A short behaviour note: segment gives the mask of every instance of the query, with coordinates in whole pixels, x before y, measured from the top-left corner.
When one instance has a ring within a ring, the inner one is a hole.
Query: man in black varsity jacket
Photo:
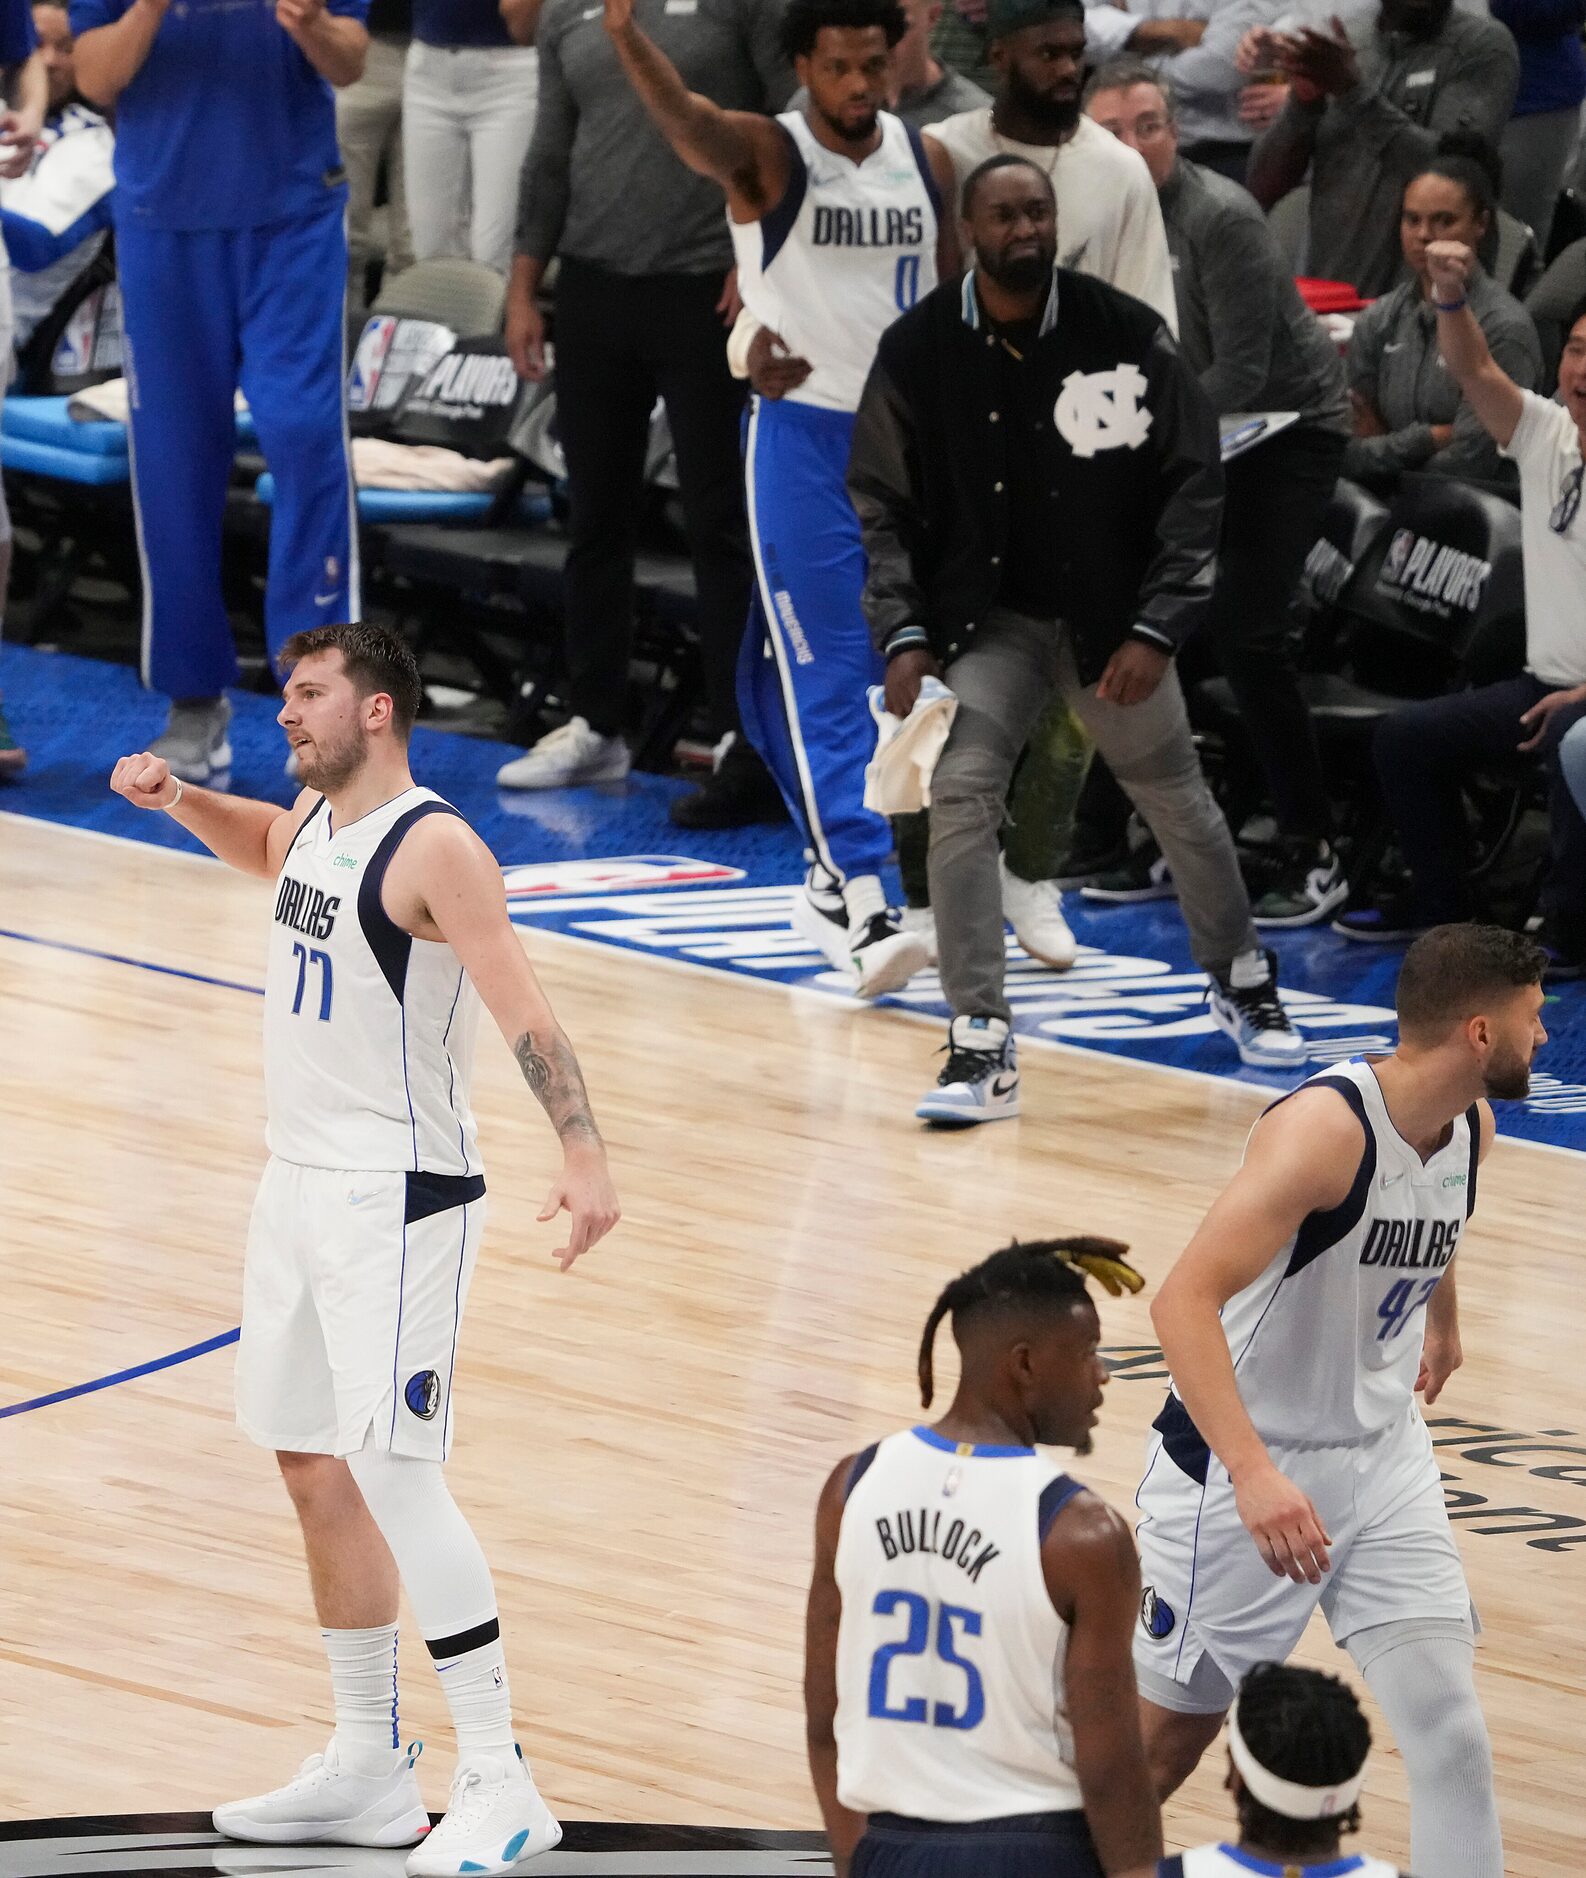
[[[960,705],[933,779],[929,868],[944,992],[953,1012],[946,1069],[915,1111],[925,1121],[961,1126],[1018,1114],[1018,1083],[1006,996],[997,834],[1011,771],[1054,687],[1060,689],[1157,839],[1173,873],[1196,961],[1210,976],[1210,1015],[1252,1065],[1297,1069],[1307,1053],[1278,1000],[1274,955],[1260,947],[1228,828],[1199,768],[1172,657],[1206,613],[1213,583],[1223,487],[1216,418],[1159,314],[1111,286],[1056,266],[1055,204],[1048,176],[1026,160],[1000,155],[967,178],[960,207],[971,271],[930,294],[884,334],[858,412],[848,476],[869,562],[864,608],[887,665],[887,708],[906,716],[925,676],[944,674]]]

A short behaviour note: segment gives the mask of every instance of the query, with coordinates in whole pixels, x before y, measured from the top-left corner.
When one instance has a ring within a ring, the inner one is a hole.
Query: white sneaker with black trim
[[[264,1794],[218,1806],[211,1817],[216,1831],[232,1839],[264,1844],[340,1844],[371,1847],[398,1847],[413,1845],[430,1827],[413,1767],[422,1745],[415,1742],[405,1751],[395,1751],[390,1771],[376,1775],[355,1774],[341,1767],[334,1736],[323,1753],[309,1756],[291,1782]]]
[[[1003,912],[1022,948],[1030,957],[1058,971],[1070,969],[1077,957],[1077,942],[1063,915],[1061,892],[1051,880],[1028,882],[1010,871],[1005,858],[1000,858]]]
[[[806,884],[794,899],[789,921],[797,933],[818,949],[864,999],[875,998],[903,988],[912,976],[929,963],[930,949],[924,934],[903,927],[895,914],[885,909],[852,927],[841,893]]]
[[[406,1861],[407,1878],[462,1878],[465,1874],[498,1875],[511,1871],[560,1844],[563,1830],[539,1795],[519,1747],[510,1755],[477,1755],[457,1766],[445,1815]]]
[[[1275,954],[1271,950],[1256,948],[1233,960],[1227,980],[1212,979],[1209,986],[1210,1011],[1214,1024],[1234,1040],[1241,1060],[1254,1067],[1302,1069],[1308,1060],[1308,1046],[1287,1017],[1279,995]]]
[[[994,1017],[956,1017],[950,1022],[947,1061],[934,1088],[921,1098],[915,1110],[916,1117],[939,1126],[960,1128],[1018,1116],[1019,1110],[1019,1084],[1015,1043],[1006,1022]]]

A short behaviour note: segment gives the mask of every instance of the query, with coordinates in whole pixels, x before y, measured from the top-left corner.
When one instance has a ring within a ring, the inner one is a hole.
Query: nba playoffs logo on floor
[[[1141,1606],[1141,1624],[1152,1638],[1159,1640],[1166,1638],[1173,1631],[1176,1621],[1175,1614],[1171,1607],[1159,1597],[1152,1586],[1146,1586],[1143,1592]]]
[[[414,1374],[409,1378],[404,1391],[405,1402],[411,1413],[419,1419],[427,1421],[433,1419],[439,1406],[440,1394],[438,1373],[431,1369]]]
[[[634,856],[584,860],[572,860],[511,866],[503,870],[510,909],[521,903],[568,895],[602,895],[639,890],[724,883],[744,879],[743,870],[721,864],[674,856]]]

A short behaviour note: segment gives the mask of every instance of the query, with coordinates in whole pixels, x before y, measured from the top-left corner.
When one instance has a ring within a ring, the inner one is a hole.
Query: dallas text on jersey
[[[1459,1220],[1429,1222],[1424,1219],[1372,1219],[1359,1260],[1362,1266],[1441,1270],[1451,1263],[1463,1225]]]
[[[341,902],[340,896],[326,894],[320,889],[283,875],[274,912],[274,920],[292,930],[323,940],[330,937]]]
[[[813,245],[867,248],[922,247],[924,239],[923,214],[918,205],[905,208],[857,208],[817,206],[814,211]]]

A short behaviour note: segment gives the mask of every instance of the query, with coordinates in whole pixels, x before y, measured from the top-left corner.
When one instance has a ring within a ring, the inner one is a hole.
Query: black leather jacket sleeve
[[[856,415],[846,482],[860,525],[868,565],[861,603],[877,650],[885,657],[906,649],[927,647],[928,639],[913,552],[923,520],[918,473],[918,451],[914,423],[899,389],[887,369],[884,354],[879,352],[869,372]]]
[[[1224,490],[1217,416],[1194,373],[1164,328],[1153,342],[1146,361],[1147,405],[1153,414],[1152,440],[1158,456],[1161,503],[1157,551],[1143,577],[1132,635],[1173,654],[1205,619],[1214,587]]]

